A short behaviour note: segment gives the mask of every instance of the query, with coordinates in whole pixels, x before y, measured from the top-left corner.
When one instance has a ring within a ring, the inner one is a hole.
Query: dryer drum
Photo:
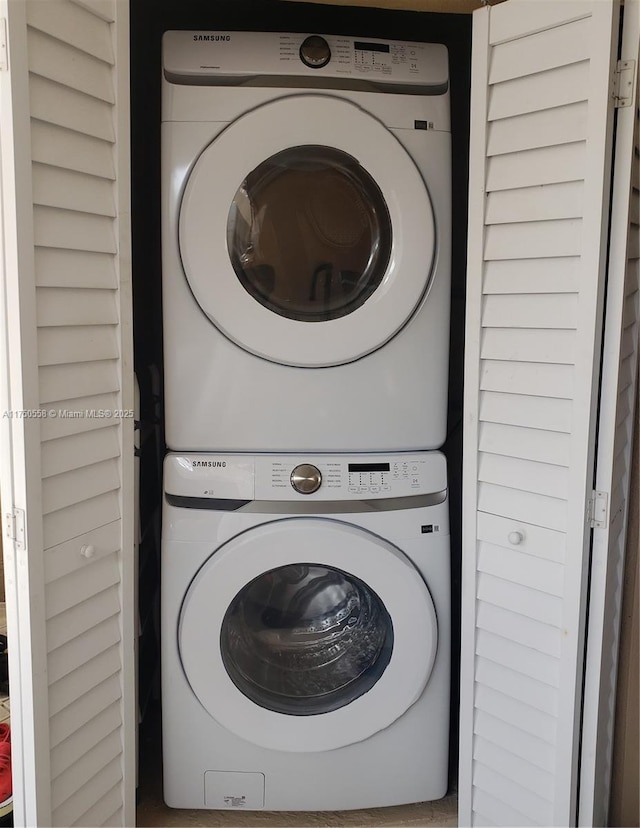
[[[227,228],[227,245],[235,273],[246,291],[268,309],[284,317],[307,322],[325,321],[347,315],[361,306],[382,282],[391,256],[392,240],[391,220],[382,192],[373,178],[351,155],[331,147],[309,145],[290,148],[267,159],[248,175],[237,190],[229,214]]]
[[[225,668],[238,689],[257,704],[270,710],[297,715],[310,715],[328,712],[346,705],[366,692],[377,682],[389,662],[393,646],[392,622],[379,597],[359,579],[342,571],[315,564],[291,565],[268,571],[252,581],[234,598],[223,620],[220,645]]]

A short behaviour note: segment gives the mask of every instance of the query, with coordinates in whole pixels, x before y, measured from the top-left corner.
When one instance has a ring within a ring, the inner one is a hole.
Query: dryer
[[[250,455],[171,454],[165,459],[165,494],[162,537],[162,676],[164,795],[167,805],[180,808],[306,810],[366,808],[438,799],[447,793],[450,651],[450,578],[446,467],[442,454],[436,453],[390,455]]]
[[[174,450],[283,451],[351,451],[434,449],[445,441],[447,403],[450,272],[450,131],[447,50],[443,45],[296,34],[165,32],[163,44],[162,207],[166,443]]]

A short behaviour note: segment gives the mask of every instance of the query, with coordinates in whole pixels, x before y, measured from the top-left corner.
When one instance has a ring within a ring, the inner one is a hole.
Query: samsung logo
[[[225,42],[231,41],[231,35],[218,35],[208,34],[204,35],[200,34],[201,35],[193,34],[193,40],[196,41]]]
[[[200,467],[209,468],[226,468],[227,464],[226,461],[204,460],[196,460],[192,461],[192,468]]]

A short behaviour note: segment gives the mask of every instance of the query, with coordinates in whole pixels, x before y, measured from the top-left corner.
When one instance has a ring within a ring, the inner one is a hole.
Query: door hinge
[[[588,509],[588,518],[591,528],[607,528],[608,520],[608,493],[601,491],[592,491]]]
[[[620,60],[617,64],[615,75],[614,90],[614,95],[615,107],[619,108],[631,106],[635,89],[636,77],[636,60]]]
[[[25,545],[25,513],[23,509],[14,508],[11,512],[7,512],[5,516],[5,536],[14,541],[18,548],[23,549]]]

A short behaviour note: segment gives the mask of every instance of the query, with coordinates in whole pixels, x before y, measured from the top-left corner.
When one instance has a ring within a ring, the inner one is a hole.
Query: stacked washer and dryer
[[[377,807],[441,798],[447,790],[450,650],[450,578],[446,463],[440,452],[446,430],[450,278],[450,134],[447,50],[441,45],[300,34],[173,31],[163,37],[163,280],[166,441],[162,545],[162,673],[164,788],[166,804],[178,808],[313,810]]]

